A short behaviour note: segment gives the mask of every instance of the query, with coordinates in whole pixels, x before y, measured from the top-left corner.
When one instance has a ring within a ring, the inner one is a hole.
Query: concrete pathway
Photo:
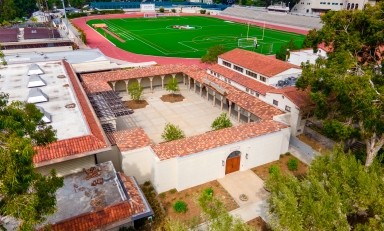
[[[255,203],[251,203],[240,207],[240,208],[233,210],[229,212],[231,215],[239,217],[246,222],[247,222],[255,218],[260,216],[264,221],[268,221],[267,215],[268,205],[265,199],[260,201]]]
[[[238,171],[227,175],[223,178],[218,179],[218,181],[228,192],[234,199],[240,207],[246,205],[258,202],[267,198],[268,192],[263,189],[264,183],[262,179],[258,177],[255,173],[250,170],[244,171]],[[248,197],[248,201],[242,201],[238,198],[242,194],[246,194]]]
[[[314,158],[314,156],[311,156],[301,152],[300,150],[291,145],[289,145],[289,147],[288,152],[289,152],[294,156],[300,160],[308,165],[310,165],[310,164]]]

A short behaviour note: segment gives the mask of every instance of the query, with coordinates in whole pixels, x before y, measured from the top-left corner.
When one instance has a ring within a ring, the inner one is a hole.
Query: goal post
[[[257,38],[255,37],[251,37],[247,38],[242,38],[238,39],[238,47],[244,48],[251,47],[256,47],[257,45]]]

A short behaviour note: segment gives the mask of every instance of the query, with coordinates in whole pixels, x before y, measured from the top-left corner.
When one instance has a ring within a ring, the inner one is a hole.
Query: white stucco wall
[[[177,178],[178,172],[177,159],[175,158],[171,158],[173,159],[169,159],[161,161],[156,161],[154,166],[153,167],[153,180],[151,180],[152,184],[157,192],[159,193],[170,190],[171,189],[176,188],[177,184]]]
[[[139,184],[141,184],[145,182],[146,181],[150,180],[152,168],[152,164],[150,158],[151,153],[151,149],[149,147],[146,147],[137,149],[129,151],[123,152],[122,153],[122,169],[125,174],[131,176],[135,176],[135,177]]]

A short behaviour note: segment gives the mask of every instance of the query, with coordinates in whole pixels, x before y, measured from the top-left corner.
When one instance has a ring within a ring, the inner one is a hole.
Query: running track
[[[182,63],[188,65],[194,64],[199,66],[205,69],[208,65],[200,63],[200,59],[193,58],[174,58],[155,56],[149,56],[138,54],[132,53],[121,49],[117,47],[110,42],[86,24],[87,20],[98,19],[121,18],[130,18],[143,17],[139,14],[113,14],[111,15],[101,15],[78,18],[71,20],[73,24],[82,29],[86,33],[87,41],[87,45],[91,48],[97,48],[101,50],[106,56],[117,59],[136,63],[141,62],[145,62],[154,61],[159,64],[177,64]],[[280,26],[269,24],[265,24],[266,27],[276,29],[303,34],[307,34],[307,30],[303,30]],[[214,17],[234,21],[247,23],[247,20],[236,19],[224,16],[213,15],[208,17]],[[262,26],[262,23],[251,22],[251,24]],[[190,16],[193,14],[181,14]],[[197,16],[194,13],[193,16]]]

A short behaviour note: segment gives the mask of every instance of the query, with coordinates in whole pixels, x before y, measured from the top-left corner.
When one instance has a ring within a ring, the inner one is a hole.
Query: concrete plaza
[[[180,93],[186,98],[181,102],[172,103],[164,102],[159,98],[163,95],[170,93],[164,90],[156,90],[152,93],[145,91],[143,97],[148,103],[149,105],[142,109],[136,109],[134,113],[131,116],[138,126],[143,128],[144,130],[153,142],[158,143],[162,142],[161,134],[163,131],[166,123],[171,123],[179,126],[184,132],[187,137],[204,133],[211,130],[211,125],[215,118],[217,118],[222,112],[219,106],[213,106],[211,101],[208,102],[197,94],[187,90],[184,85],[180,85]],[[129,100],[128,95],[122,95],[124,100]],[[231,119],[233,125],[238,125],[237,121]]]

